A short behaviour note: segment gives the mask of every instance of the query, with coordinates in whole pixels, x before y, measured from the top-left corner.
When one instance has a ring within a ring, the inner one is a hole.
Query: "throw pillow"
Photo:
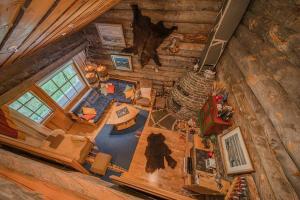
[[[85,114],[81,116],[82,119],[89,120],[93,119],[97,116],[95,115],[93,115]]]
[[[134,91],[135,90],[131,89],[129,90],[128,90],[124,92],[126,99],[131,98],[131,100],[134,96]]]
[[[111,85],[108,85],[107,89],[107,93],[112,94],[115,92],[115,87],[112,83]]]
[[[107,88],[105,87],[101,87],[100,91],[101,93],[102,94],[106,96],[107,96]]]
[[[129,90],[133,89],[131,86],[127,85],[126,86],[124,92],[124,93]]]
[[[86,107],[82,107],[82,111],[83,115],[96,115],[97,113],[95,109],[93,108]]]
[[[143,88],[139,89],[141,90],[141,96],[145,98],[151,99],[151,88]]]

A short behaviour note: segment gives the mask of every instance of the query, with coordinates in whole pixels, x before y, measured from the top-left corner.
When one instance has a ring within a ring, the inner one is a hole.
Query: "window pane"
[[[29,117],[33,112],[27,108],[23,106],[23,107],[18,110],[18,112],[19,112],[26,116],[27,117]]]
[[[84,88],[84,83],[79,77],[79,75],[72,63],[70,63],[58,71],[53,75],[49,76],[44,82],[48,82],[40,87],[47,92],[47,93],[56,103],[62,107],[63,107],[75,97],[78,93],[80,91]]]
[[[55,91],[57,91],[58,88],[57,87],[50,79],[48,82],[43,85],[42,84],[42,88],[47,94],[51,96]]]
[[[72,66],[70,65],[63,70],[63,71],[65,75],[66,75],[68,79],[71,79],[76,73]]]
[[[29,118],[38,123],[39,123],[43,121],[43,119],[37,115],[35,114],[34,114]]]
[[[38,99],[34,97],[35,98],[33,98],[27,103],[24,105],[33,111],[36,111],[42,104],[42,102],[38,100]]]
[[[18,99],[13,102],[13,103],[9,105],[9,107],[16,110],[20,113],[34,121],[40,123],[53,111],[36,96],[33,93],[29,92],[28,92],[26,93]],[[25,104],[23,103],[20,102],[25,102]]]
[[[63,86],[66,82],[66,80],[62,72],[59,73],[52,78],[52,79],[57,85],[59,87]]]
[[[76,77],[73,77],[70,81],[77,91],[80,91],[83,87],[83,85],[81,81],[78,77],[79,76],[74,76]]]
[[[56,102],[61,106],[64,106],[68,101],[67,97],[60,91],[57,91],[52,97],[55,101]]]
[[[50,114],[51,112],[51,110],[46,106],[44,105],[35,112],[40,116],[44,118]]]
[[[33,96],[30,92],[26,92],[25,94],[18,99],[22,104],[24,104],[32,98]]]
[[[9,107],[15,110],[17,110],[23,105],[17,101],[13,102],[13,103],[9,105]]]
[[[70,99],[76,95],[76,91],[69,82],[65,84],[62,88],[62,90],[66,96]]]

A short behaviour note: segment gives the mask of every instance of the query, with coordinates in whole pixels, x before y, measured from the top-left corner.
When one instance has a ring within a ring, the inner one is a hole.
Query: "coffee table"
[[[112,108],[112,111],[109,118],[107,122],[107,124],[111,124],[114,125],[115,129],[118,130],[122,130],[130,127],[134,125],[135,125],[135,123],[136,117],[139,112],[140,111],[133,106],[125,103],[119,104],[115,103]]]

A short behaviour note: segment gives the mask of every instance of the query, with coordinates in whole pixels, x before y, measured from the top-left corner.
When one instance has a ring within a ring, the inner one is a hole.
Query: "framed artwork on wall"
[[[114,67],[118,70],[132,71],[132,67],[131,56],[119,55],[111,55],[111,57]]]
[[[121,24],[114,24],[100,23],[96,23],[95,25],[99,34],[102,45],[109,46],[115,46],[126,47],[125,39],[124,38],[123,29]]]
[[[254,171],[251,160],[250,158],[239,127],[237,127],[232,130],[224,133],[218,136],[218,139],[222,155],[222,159],[224,163],[225,169],[227,174],[237,174],[248,173]]]

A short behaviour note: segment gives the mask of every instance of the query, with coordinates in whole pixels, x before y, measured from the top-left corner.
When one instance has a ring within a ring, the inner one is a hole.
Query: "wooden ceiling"
[[[119,2],[121,0],[0,0],[0,67],[13,63],[17,59],[25,55],[29,55],[38,49],[72,32],[77,31]]]

